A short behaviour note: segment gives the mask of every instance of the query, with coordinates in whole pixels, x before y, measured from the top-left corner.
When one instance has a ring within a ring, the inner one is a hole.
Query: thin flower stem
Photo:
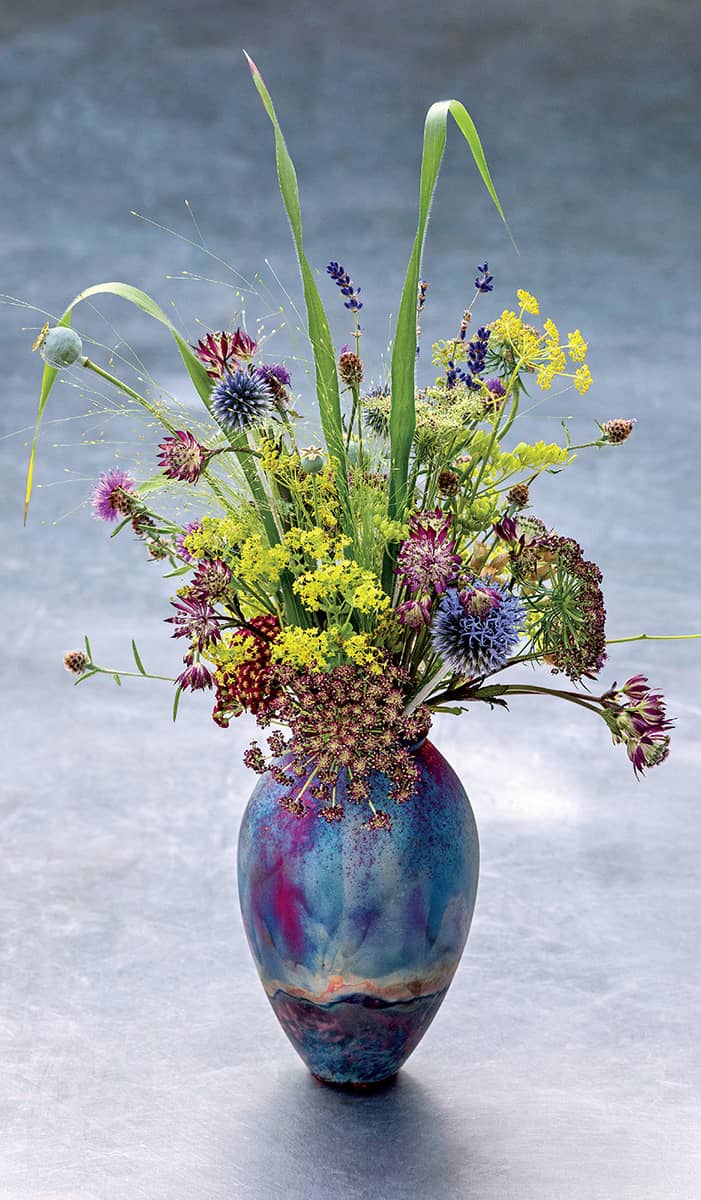
[[[153,416],[172,434],[176,433],[175,427],[159,412],[157,408],[129,386],[86,357],[81,360],[83,367],[90,370],[107,381],[142,406]]]
[[[684,640],[701,639],[701,633],[697,633],[681,635],[650,635],[642,632],[642,634],[612,639],[607,639],[606,645],[629,643],[644,640]]]

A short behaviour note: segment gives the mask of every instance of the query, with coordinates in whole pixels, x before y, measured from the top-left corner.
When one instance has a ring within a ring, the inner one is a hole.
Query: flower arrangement
[[[495,282],[486,261],[477,267],[470,298],[454,327],[431,347],[434,382],[417,389],[415,376],[429,286],[419,273],[429,211],[451,115],[465,138],[487,189],[503,219],[476,129],[463,106],[454,101],[433,105],[426,120],[418,228],[399,308],[390,376],[373,386],[361,350],[361,290],[338,260],[326,266],[328,298],[345,306],[351,325],[348,344],[335,353],[319,286],[304,253],[296,177],[269,93],[252,62],[252,76],[274,128],[278,176],[301,268],[323,439],[301,446],[294,381],[287,365],[267,359],[264,345],[243,328],[208,332],[191,346],[146,294],[124,284],[99,285],[80,294],[54,328],[44,327],[35,344],[46,363],[27,489],[29,504],[39,424],[58,371],[81,365],[110,383],[164,427],[155,476],[141,485],[124,469],[108,469],[92,492],[95,517],[133,534],[177,583],[168,622],[185,652],[175,681],[174,717],[183,691],[209,693],[218,726],[249,712],[265,732],[265,747],[254,741],[243,757],[248,766],[282,784],[282,808],[299,817],[311,809],[327,823],[343,820],[343,802],[368,806],[367,828],[391,830],[392,811],[374,807],[366,782],[377,771],[390,780],[389,802],[411,802],[417,777],[414,753],[430,727],[433,713],[460,713],[471,703],[505,706],[512,695],[551,695],[598,714],[627,753],[637,776],[667,759],[671,726],[662,697],[641,674],[597,692],[591,685],[605,666],[607,645],[601,572],[572,538],[547,526],[530,507],[540,477],[560,473],[582,449],[618,447],[630,438],[635,421],[623,416],[603,421],[586,445],[573,445],[565,425],[562,443],[517,441],[512,433],[529,387],[547,392],[558,379],[585,395],[593,383],[580,330],[563,333],[530,293],[520,289],[512,307],[489,309]],[[85,355],[81,339],[69,324],[77,302],[101,292],[122,296],[168,327],[206,412],[206,425],[195,433]],[[149,676],[133,643],[136,672],[115,671],[97,664],[87,638],[84,650],[67,653],[64,666],[81,682],[100,674]],[[159,511],[153,500],[159,489],[182,488],[198,498],[202,514],[187,524]],[[565,684],[510,683],[504,673],[524,664],[545,666]]]

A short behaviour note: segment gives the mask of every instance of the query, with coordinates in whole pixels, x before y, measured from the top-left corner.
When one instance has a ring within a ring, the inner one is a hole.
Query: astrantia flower
[[[245,430],[271,415],[273,407],[272,397],[269,387],[254,373],[244,370],[238,369],[233,372],[227,371],[212,390],[212,412],[218,422],[223,428],[235,431]]]
[[[207,601],[194,597],[170,601],[177,614],[164,620],[174,625],[173,638],[188,637],[200,652],[207,644],[220,641],[221,633],[216,612]]]
[[[191,594],[201,600],[217,601],[225,597],[229,591],[232,575],[231,569],[220,559],[202,559],[198,564],[197,569],[192,579],[190,587]]]
[[[184,691],[188,689],[192,691],[208,689],[213,686],[213,678],[207,667],[203,664],[199,662],[188,662],[189,656],[186,655],[184,660],[187,664],[184,671],[177,677],[176,682]]]
[[[95,517],[108,522],[114,522],[125,516],[129,516],[134,507],[134,501],[129,498],[136,488],[136,482],[124,471],[114,468],[103,474],[93,491],[91,499]]]
[[[233,333],[219,332],[206,334],[193,348],[197,356],[204,364],[211,378],[218,379],[241,362],[250,360],[256,352],[257,343],[239,328]]]
[[[661,763],[668,757],[670,740],[668,731],[673,727],[673,722],[667,718],[663,695],[650,690],[646,676],[638,675],[632,677],[619,689],[615,683],[602,698],[604,708],[602,715],[611,732],[614,744],[624,744],[636,776],[643,775],[645,770]]]
[[[432,607],[430,599],[425,596],[413,596],[412,598],[397,606],[394,614],[399,623],[411,629],[419,629],[430,624],[431,619]]]
[[[497,670],[506,663],[518,641],[524,626],[525,612],[521,601],[511,593],[495,584],[476,579],[464,589],[450,588],[441,599],[432,627],[432,644],[446,664],[461,675],[471,678]]]
[[[174,436],[167,438],[159,446],[160,454],[156,457],[165,475],[174,480],[196,484],[211,455],[197,440],[191,432],[177,430]]]
[[[449,538],[450,516],[445,517],[439,509],[434,513],[420,513],[410,519],[410,537],[403,542],[398,555],[396,572],[411,593],[417,592],[442,594],[455,577],[462,558],[455,552],[455,542]]]
[[[185,540],[190,533],[201,531],[202,525],[200,520],[196,520],[186,525],[180,534],[176,535],[175,543],[178,554],[182,558],[187,562],[192,563],[196,561],[187,549],[185,545]]]

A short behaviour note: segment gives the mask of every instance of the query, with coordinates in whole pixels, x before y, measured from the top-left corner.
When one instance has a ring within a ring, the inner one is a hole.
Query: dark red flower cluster
[[[262,710],[266,711],[273,699],[277,684],[271,668],[271,651],[272,643],[281,630],[276,615],[266,614],[251,618],[247,627],[235,631],[231,637],[231,644],[246,642],[246,658],[242,663],[220,666],[216,676],[216,698],[212,716],[213,720],[223,728],[228,727],[230,720],[245,711],[255,714]]]
[[[366,826],[372,829],[391,828],[391,816],[372,804],[371,775],[384,774],[388,783],[387,798],[399,804],[412,799],[418,778],[418,767],[412,749],[422,742],[430,726],[431,716],[426,706],[420,706],[409,716],[404,715],[407,674],[387,661],[381,675],[369,675],[364,669],[348,664],[326,672],[294,669],[286,666],[272,670],[278,686],[268,703],[257,708],[258,723],[264,728],[274,720],[290,728],[289,738],[276,729],[267,739],[271,754],[284,762],[269,764],[255,741],[247,754],[246,763],[260,773],[270,769],[276,782],[290,788],[279,801],[286,810],[301,817],[308,810],[304,800],[312,798],[322,803],[316,814],[329,823],[343,819],[345,802],[370,804],[372,814]]]

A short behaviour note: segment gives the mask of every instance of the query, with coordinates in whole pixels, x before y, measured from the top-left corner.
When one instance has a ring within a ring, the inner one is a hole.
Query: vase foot
[[[398,1071],[381,1080],[366,1082],[355,1082],[351,1081],[341,1082],[325,1079],[312,1072],[312,1076],[318,1083],[335,1090],[356,1094],[360,1094],[383,1091],[391,1087],[396,1083],[398,1076]]]

